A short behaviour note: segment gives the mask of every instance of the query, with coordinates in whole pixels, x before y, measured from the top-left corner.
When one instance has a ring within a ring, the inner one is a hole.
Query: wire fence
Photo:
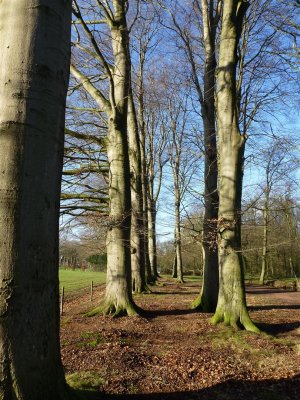
[[[60,285],[60,315],[64,315],[64,307],[66,302],[68,301],[72,301],[80,298],[85,295],[89,295],[88,299],[91,303],[94,301],[95,293],[96,289],[100,288],[100,287],[105,285],[104,283],[100,282],[96,282],[92,279],[87,285],[81,286],[76,289],[76,290],[68,288],[68,285],[63,285],[65,284]]]

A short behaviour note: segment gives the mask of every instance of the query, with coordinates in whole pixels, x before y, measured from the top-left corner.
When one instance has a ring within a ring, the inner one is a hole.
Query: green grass
[[[184,280],[187,282],[202,282],[203,279],[202,276],[198,276],[197,274],[197,276],[193,275],[186,275],[188,276],[184,276]]]
[[[103,384],[104,384],[104,380],[100,374],[98,372],[94,371],[85,371],[83,372],[77,372],[72,374],[66,375],[66,380],[68,385],[73,389],[77,391],[80,390],[94,391],[98,391]]]
[[[106,280],[106,273],[102,272],[98,272],[77,270],[66,270],[60,269],[59,272],[60,288],[64,286],[65,293],[68,294],[75,293],[81,290],[90,288],[91,282],[92,280],[94,285],[103,284]]]
[[[187,275],[183,274],[183,278],[185,282],[198,282],[202,281],[202,276],[196,275],[198,276],[192,275]],[[162,273],[164,274],[160,274],[161,277],[166,279],[170,279],[176,282],[176,278],[172,278],[170,274],[166,274]]]

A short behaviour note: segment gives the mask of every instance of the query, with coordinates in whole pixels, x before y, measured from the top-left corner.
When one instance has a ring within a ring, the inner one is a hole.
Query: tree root
[[[137,316],[141,314],[141,309],[133,303],[128,302],[127,304],[119,305],[117,305],[112,302],[103,301],[103,303],[99,306],[89,312],[85,314],[85,316],[90,317],[92,317],[100,314],[106,316],[118,317],[125,316]]]
[[[210,301],[205,301],[204,296],[201,294],[199,294],[196,299],[192,301],[189,308],[195,310],[200,311],[206,313],[210,313],[215,312],[216,307],[209,302]]]
[[[142,288],[139,288],[135,290],[132,291],[133,294],[148,294],[152,293],[152,292],[147,284]]]
[[[248,331],[256,333],[261,333],[260,329],[254,324],[250,318],[247,310],[242,310],[240,314],[240,316],[238,316],[234,313],[230,313],[225,311],[220,310],[216,310],[215,314],[214,315],[211,319],[210,321],[213,325],[217,325],[219,323],[223,323],[223,321],[225,325],[230,326],[235,329],[241,329],[243,328]]]

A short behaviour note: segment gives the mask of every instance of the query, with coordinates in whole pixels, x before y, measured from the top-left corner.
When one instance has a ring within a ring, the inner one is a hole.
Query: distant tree
[[[156,92],[147,103],[146,116],[147,121],[146,125],[147,139],[147,168],[149,181],[148,184],[148,241],[149,257],[152,274],[155,280],[159,275],[157,261],[157,235],[156,230],[157,206],[161,190],[163,175],[163,169],[169,159],[166,153],[167,141],[168,133],[165,128],[163,121],[162,108]]]
[[[288,186],[288,181],[292,179],[292,174],[297,167],[294,161],[294,158],[291,152],[291,144],[286,140],[276,139],[278,140],[273,140],[273,143],[261,151],[260,158],[260,165],[263,167],[265,178],[261,185],[264,199],[262,203],[263,221],[262,259],[261,266],[260,281],[259,279],[260,284],[264,284],[267,268],[270,221],[272,208],[272,195],[274,190],[277,190],[277,195],[280,195],[280,188],[283,183]],[[285,215],[290,216],[289,212]],[[292,221],[288,222],[292,225]],[[288,236],[291,236],[290,231]],[[285,208],[288,210],[288,206]]]
[[[88,262],[92,264],[96,265],[102,270],[106,270],[107,257],[106,254],[92,254],[94,255],[90,255],[87,259],[87,263]]]
[[[113,0],[110,5],[107,1],[98,1],[94,4],[100,19],[105,25],[105,36],[110,38],[109,45],[98,40],[99,31],[90,29],[89,20],[89,12],[94,8],[89,9],[86,16],[82,14],[79,3],[75,2],[73,12],[84,35],[92,49],[84,46],[84,41],[79,33],[76,45],[78,55],[92,52],[92,59],[96,64],[96,68],[93,64],[88,71],[82,66],[71,64],[71,72],[73,76],[92,98],[98,107],[107,126],[107,135],[105,142],[109,167],[109,209],[107,237],[107,273],[106,292],[104,302],[99,308],[104,314],[136,314],[137,310],[132,297],[131,262],[130,234],[131,224],[131,192],[129,153],[127,130],[128,116],[128,101],[130,93],[130,82],[131,64],[129,54],[129,32],[127,21],[128,2],[124,0]],[[95,68],[99,77],[100,82],[105,81],[103,85],[97,85],[98,81],[94,82]]]
[[[157,15],[154,11],[153,4],[149,3],[141,4],[141,17],[135,24],[132,36],[132,44],[133,52],[137,61],[133,63],[133,70],[134,92],[136,99],[138,114],[142,168],[143,215],[144,233],[144,256],[147,279],[149,282],[153,282],[158,278],[156,244],[156,222],[157,204],[160,193],[162,178],[162,174],[165,163],[164,151],[166,146],[166,133],[161,122],[165,101],[162,101],[161,94],[160,73],[156,73],[156,67],[155,50],[157,49],[159,41],[159,27]]]
[[[267,239],[266,251],[264,251],[265,245],[265,198],[260,196],[253,199],[249,199],[244,205],[243,220],[242,242],[245,260],[245,267],[248,278],[253,279],[259,279],[262,271],[263,258],[266,257],[264,276],[264,282],[270,279],[285,278],[294,278],[299,277],[300,257],[300,252],[297,244],[299,241],[299,201],[287,183],[287,193],[276,193],[276,190],[270,192],[268,212]]]
[[[138,63],[136,76],[135,92],[137,100],[137,117],[139,128],[141,167],[142,198],[143,210],[142,216],[143,230],[142,243],[143,259],[147,283],[152,283],[156,278],[155,274],[152,274],[149,253],[149,243],[148,226],[149,226],[148,215],[149,177],[148,179],[147,162],[146,137],[145,104],[145,72],[147,55],[151,41],[151,22],[140,20],[137,25],[136,36],[135,40],[136,44],[135,49],[137,53]]]
[[[59,202],[64,136],[65,103],[68,81],[70,47],[71,1],[48,0],[3,0],[0,5],[1,36],[0,97],[1,108],[0,127],[0,204],[1,237],[0,244],[1,267],[0,272],[0,325],[0,398],[4,400],[12,399],[21,400],[66,400],[68,396],[60,355],[59,338],[58,234]]]
[[[192,158],[185,145],[185,138],[187,131],[188,110],[187,107],[187,95],[182,98],[177,94],[171,89],[168,107],[168,116],[169,120],[170,138],[169,150],[170,154],[170,164],[173,177],[174,199],[175,223],[175,228],[174,241],[175,245],[174,268],[174,274],[178,282],[183,282],[182,238],[181,230],[181,226],[183,198],[189,181],[188,176],[191,165],[190,162]]]

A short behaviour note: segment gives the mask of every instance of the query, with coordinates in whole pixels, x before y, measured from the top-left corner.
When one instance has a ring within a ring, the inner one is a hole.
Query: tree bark
[[[149,254],[148,229],[149,225],[148,220],[148,208],[149,186],[147,166],[146,151],[146,133],[144,117],[144,83],[143,79],[144,69],[144,55],[140,55],[140,69],[138,83],[138,102],[139,106],[138,111],[138,119],[140,131],[140,148],[141,160],[142,182],[143,213],[143,252],[146,277],[146,283],[151,283],[155,280],[152,275]]]
[[[114,19],[110,26],[113,53],[115,66],[113,72],[113,88],[111,88],[111,102],[113,106],[108,116],[109,120],[107,143],[107,150],[110,173],[109,196],[110,200],[109,209],[109,225],[107,237],[107,277],[105,298],[101,308],[104,314],[120,315],[124,314],[133,315],[137,313],[137,308],[132,299],[130,235],[131,217],[130,169],[127,130],[128,100],[130,85],[130,63],[128,59],[128,53],[129,37],[126,20],[125,1],[115,0],[113,4],[114,8]]]
[[[0,7],[1,37],[0,50],[1,58],[0,81],[0,168],[1,172],[0,181],[0,255],[1,259],[0,284],[0,398],[4,400],[39,400],[68,399],[68,392],[60,359],[59,332],[58,234],[60,184],[63,158],[65,98],[67,93],[70,49],[71,1],[21,0],[2,0]]]
[[[136,314],[136,309],[131,294],[131,262],[130,239],[131,206],[130,187],[130,175],[128,154],[126,124],[126,114],[118,120],[117,126],[114,120],[110,123],[109,129],[107,150],[110,169],[110,176],[109,195],[110,199],[109,220],[109,226],[107,236],[107,271],[106,292],[104,302],[100,307],[102,312],[106,314],[120,315],[125,314],[132,315]]]
[[[236,87],[237,46],[240,38],[243,20],[248,5],[247,1],[224,0],[221,34],[218,73],[217,114],[218,128],[219,184],[218,244],[219,250],[219,293],[217,307],[212,322],[216,323],[223,322],[234,327],[243,326],[248,330],[257,332],[258,328],[254,325],[249,316],[246,305],[243,271],[243,263],[241,251],[241,204],[243,169],[243,163],[245,139],[240,133],[238,122],[238,113]]]
[[[265,199],[263,214],[263,239],[262,258],[261,271],[259,283],[263,285],[264,284],[267,268],[267,261],[268,243],[268,239],[269,211],[269,190],[270,189],[266,188]]]
[[[132,94],[130,94],[128,108],[128,128],[129,152],[131,175],[131,205],[132,209],[131,224],[131,258],[132,280],[132,290],[136,293],[141,293],[146,290],[145,273],[145,266],[144,253],[142,248],[144,244],[143,239],[143,207],[142,184],[141,158],[140,149],[140,142],[137,119]]]
[[[149,257],[152,275],[155,279],[159,277],[158,271],[157,268],[157,257],[156,234],[156,201],[154,200],[152,195],[151,197],[148,201],[148,232],[149,238],[148,236]]]
[[[130,240],[131,214],[130,170],[128,140],[127,133],[128,99],[130,92],[130,74],[131,66],[129,56],[129,35],[126,18],[126,2],[122,0],[112,0],[113,10],[107,8],[106,12],[108,16],[106,21],[110,30],[114,65],[113,68],[107,63],[92,34],[82,17],[75,0],[76,8],[75,12],[81,23],[102,64],[110,78],[109,99],[81,72],[72,64],[71,72],[98,104],[100,109],[106,112],[108,123],[108,133],[106,141],[109,169],[109,211],[107,241],[107,273],[106,292],[104,300],[100,306],[88,314],[93,315],[100,312],[106,314],[121,315],[125,314],[132,315],[136,314],[138,309],[133,300],[132,295],[131,261]]]
[[[179,193],[175,186],[175,195],[176,199],[175,206],[175,233],[176,253],[176,257],[177,277],[177,281],[180,283],[184,283],[183,274],[182,251],[181,250],[181,237],[180,216],[180,200]]]
[[[175,253],[173,258],[172,271],[172,278],[177,278],[177,259],[176,244],[175,246]]]
[[[204,178],[204,210],[202,241],[203,255],[203,283],[200,294],[192,303],[191,308],[200,310],[206,312],[214,312],[216,308],[218,296],[219,282],[217,240],[217,229],[218,207],[219,200],[217,189],[218,174],[217,157],[216,132],[216,124],[215,89],[216,55],[215,51],[216,31],[219,19],[218,9],[215,16],[212,8],[214,5],[212,1],[209,6],[207,1],[202,0],[203,35],[205,55],[204,86],[204,91],[203,96],[200,101],[204,132],[205,161]]]

